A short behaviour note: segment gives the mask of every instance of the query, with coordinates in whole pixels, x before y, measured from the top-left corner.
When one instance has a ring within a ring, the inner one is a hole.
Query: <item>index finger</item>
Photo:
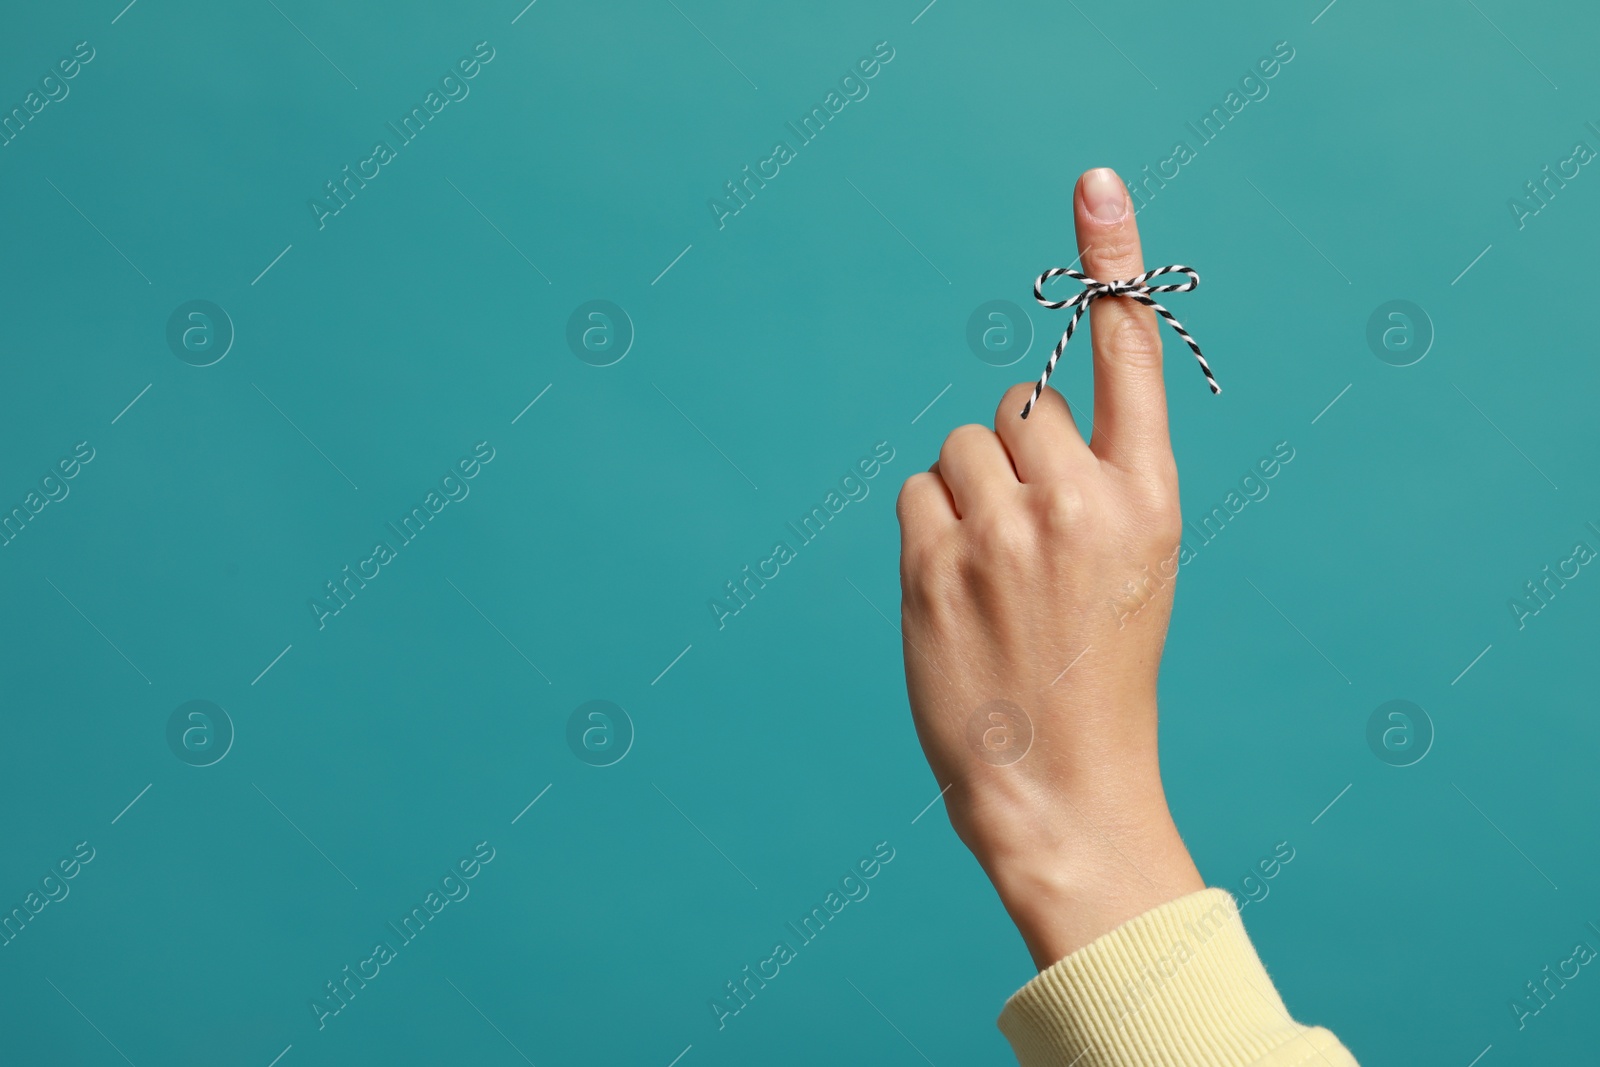
[[[1170,459],[1171,450],[1163,373],[1162,344],[1155,312],[1129,297],[1095,299],[1089,310],[1094,360],[1094,409],[1091,448],[1101,460],[1124,468],[1131,465],[1144,469]],[[1074,214],[1084,273],[1102,282],[1131,279],[1145,270],[1135,216],[1124,184],[1112,169],[1100,168],[1088,171],[1079,179],[1074,198]]]

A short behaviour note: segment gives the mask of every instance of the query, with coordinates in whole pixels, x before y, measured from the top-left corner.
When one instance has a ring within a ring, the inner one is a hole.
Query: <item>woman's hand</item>
[[[984,867],[1041,969],[1148,909],[1204,887],[1168,812],[1160,778],[1157,745],[1157,674],[1171,610],[1182,525],[1176,469],[1168,433],[1159,328],[1153,311],[1127,298],[1106,298],[1090,306],[1095,385],[1093,439],[1085,443],[1062,396],[1048,389],[1025,422],[1019,416],[1033,383],[1010,388],[997,409],[994,428],[966,425],[949,434],[931,471],[908,478],[901,492],[903,626],[908,692],[919,738],[945,797],[953,827]],[[1124,186],[1112,171],[1100,168],[1081,177],[1073,200],[1084,273],[1102,280],[1128,279],[1144,270],[1135,221]]]

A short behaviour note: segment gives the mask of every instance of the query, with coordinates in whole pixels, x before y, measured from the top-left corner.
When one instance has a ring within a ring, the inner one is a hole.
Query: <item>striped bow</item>
[[[1083,315],[1094,300],[1109,296],[1126,296],[1150,307],[1166,320],[1192,350],[1213,394],[1218,394],[1221,390],[1198,345],[1177,319],[1153,298],[1152,294],[1191,291],[1199,285],[1199,274],[1188,266],[1170,265],[1145,272],[1131,279],[1103,282],[1075,270],[1064,268],[1053,268],[1040,275],[1034,286],[1035,299],[1045,308],[1056,309],[1073,306],[1073,314],[1043,373],[1021,415],[1025,420],[1039,398]],[[1052,301],[1045,298],[1041,289],[1050,279],[1065,275],[1085,284],[1085,289],[1068,300]],[[1165,274],[1186,274],[1187,280],[1181,283],[1151,286],[1146,283]]]

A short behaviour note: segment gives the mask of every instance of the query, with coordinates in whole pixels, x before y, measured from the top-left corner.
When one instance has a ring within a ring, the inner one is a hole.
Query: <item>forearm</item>
[[[1025,1065],[1295,1065],[1337,1043],[1290,1020],[1224,892],[1206,890],[1168,811],[1158,762],[1156,682],[1172,605],[1173,583],[1148,581],[1178,559],[1183,525],[1167,419],[1155,313],[1131,299],[1102,291],[1089,309],[1095,374],[1093,433],[1086,442],[1062,396],[1029,382],[1008,390],[995,415],[994,430],[972,424],[952,430],[931,470],[907,479],[897,506],[902,528],[902,615],[908,691],[919,738],[935,775],[945,784],[951,823],[988,874],[1042,973],[1008,1004],[1001,1023]],[[1090,171],[1078,183],[1073,202],[1081,259],[1092,278],[1144,278],[1138,232],[1126,190],[1110,171]],[[1201,919],[1212,932],[1196,947],[1190,927]],[[1137,1024],[1127,1018],[1129,997],[1139,1004]],[[1334,1067],[1354,1061],[1323,1052]]]

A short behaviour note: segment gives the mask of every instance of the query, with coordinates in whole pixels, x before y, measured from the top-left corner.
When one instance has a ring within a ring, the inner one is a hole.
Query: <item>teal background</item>
[[[4,248],[0,256],[0,507],[11,509],[81,440],[96,456],[0,555],[6,622],[0,905],[12,909],[82,840],[96,855],[0,954],[0,1061],[78,1064],[622,1064],[1011,1063],[993,1017],[1033,968],[991,890],[943,816],[910,726],[899,656],[894,493],[960,421],[988,421],[1005,386],[1036,376],[1064,320],[1031,302],[1032,278],[1074,260],[1070,186],[1088,166],[1151,167],[1280,40],[1295,58],[1140,214],[1148,264],[1193,263],[1204,284],[1169,305],[1203,344],[1225,392],[1214,399],[1173,338],[1168,385],[1187,516],[1206,513],[1280,440],[1295,459],[1184,570],[1162,679],[1166,778],[1177,819],[1208,881],[1233,888],[1282,840],[1296,851],[1244,918],[1295,1016],[1334,1028],[1364,1064],[1581,1062],[1600,1035],[1600,978],[1586,969],[1521,1028],[1508,1003],[1582,941],[1600,948],[1593,690],[1600,581],[1587,567],[1520,630],[1507,602],[1581,540],[1600,549],[1592,269],[1600,180],[1587,166],[1520,230],[1506,202],[1600,123],[1593,6],[1495,1],[1182,5],[824,3],[756,8],[713,0],[417,4],[115,0],[9,9],[0,36],[0,105],[8,111],[83,39],[96,56],[0,155]],[[881,440],[895,457],[814,543],[720,631],[707,604]],[[496,458],[323,630],[306,604],[482,440]],[[706,1005],[882,840],[896,857],[724,1030]],[[882,40],[894,60],[723,229],[706,204]],[[496,58],[322,230],[309,201],[483,40]],[[482,840],[496,858],[322,1030],[308,1004]],[[972,309],[995,298],[1025,306],[1037,338],[1015,366],[991,367],[964,340]],[[238,335],[225,359],[197,369],[167,347],[168,315],[194,298],[222,305]],[[595,368],[567,347],[567,317],[594,298],[624,307],[637,335],[625,359]],[[222,761],[195,768],[167,746],[167,718],[192,698],[223,706],[237,735]],[[1391,767],[1365,741],[1372,710],[1399,697],[1425,708],[1436,737],[1420,763]],[[1368,316],[1394,298],[1424,307],[1436,336],[1420,363],[1391,367],[1366,345]],[[626,708],[635,736],[620,762],[595,768],[567,746],[568,716],[594,698]],[[1055,381],[1088,414],[1087,340],[1079,339]]]

